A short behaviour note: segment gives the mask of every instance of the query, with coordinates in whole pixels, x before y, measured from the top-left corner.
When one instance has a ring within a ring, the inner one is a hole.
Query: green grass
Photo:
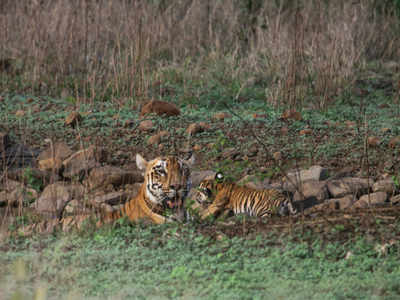
[[[374,249],[380,241],[360,238],[345,242],[323,242],[316,237],[306,242],[307,232],[301,236],[276,238],[265,234],[229,238],[221,233],[216,239],[198,232],[196,226],[187,225],[143,226],[128,226],[124,225],[113,229],[107,228],[90,233],[35,237],[27,239],[14,239],[3,244],[0,259],[2,267],[0,273],[0,298],[8,299],[14,295],[30,299],[39,287],[46,287],[48,299],[78,299],[82,298],[107,299],[163,299],[167,298],[202,299],[393,299],[400,297],[400,267],[398,263],[400,256],[398,245],[392,246],[387,254],[380,254]]]

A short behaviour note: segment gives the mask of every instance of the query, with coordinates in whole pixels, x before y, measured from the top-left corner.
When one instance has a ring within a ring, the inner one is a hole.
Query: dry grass
[[[16,91],[59,96],[64,88],[77,99],[93,100],[129,97],[140,98],[154,97],[149,91],[152,84],[163,79],[162,75],[165,68],[177,68],[190,62],[186,75],[198,76],[210,73],[209,66],[217,63],[224,65],[223,78],[239,80],[244,87],[262,81],[268,84],[266,99],[277,105],[298,105],[316,95],[311,102],[323,108],[332,97],[353,80],[356,72],[371,60],[400,59],[399,19],[388,14],[376,12],[374,1],[349,2],[345,0],[333,1],[236,1],[232,0],[212,1],[189,0],[175,1],[104,1],[79,0],[75,1],[51,0],[3,1],[0,10],[2,30],[0,34],[0,59],[6,62],[11,58],[13,67],[6,77],[2,72],[0,86],[3,91]]]

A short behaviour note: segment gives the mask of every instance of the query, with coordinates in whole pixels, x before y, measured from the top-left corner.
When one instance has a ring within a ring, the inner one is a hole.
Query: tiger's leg
[[[208,206],[202,214],[201,219],[204,219],[210,216],[210,215],[214,215],[222,209],[216,205],[213,204],[215,203],[211,204],[209,207]]]
[[[201,219],[204,219],[211,215],[215,215],[219,212],[224,209],[229,202],[229,197],[222,195],[225,193],[220,193],[222,192],[218,193],[215,199],[211,205],[205,209],[205,210],[202,214]]]
[[[169,222],[173,221],[162,216],[155,213],[152,213],[150,217],[152,221],[156,224],[163,224],[167,222]]]

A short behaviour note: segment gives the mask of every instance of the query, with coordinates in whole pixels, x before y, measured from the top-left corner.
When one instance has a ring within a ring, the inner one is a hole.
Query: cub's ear
[[[189,166],[187,167],[192,167],[194,165],[195,161],[195,156],[193,153],[190,158],[186,160],[183,161]]]
[[[148,162],[139,154],[136,154],[136,163],[139,170],[145,170],[147,166]]]
[[[222,172],[217,172],[215,176],[215,179],[214,180],[219,183],[223,181],[224,180],[224,176]]]

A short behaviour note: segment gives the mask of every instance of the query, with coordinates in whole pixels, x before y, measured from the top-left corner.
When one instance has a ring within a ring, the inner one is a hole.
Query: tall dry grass
[[[376,1],[370,0],[353,1],[339,0],[335,1],[309,0],[290,1],[188,0],[173,1],[93,0],[43,0],[19,1],[3,0],[0,5],[0,60],[12,59],[13,67],[1,73],[0,88],[4,91],[14,91],[57,96],[66,88],[74,97],[92,100],[129,97],[145,98],[150,96],[150,87],[155,81],[166,80],[163,76],[166,69],[181,70],[183,77],[211,76],[215,81],[215,66],[223,67],[223,80],[237,80],[244,87],[261,81],[267,83],[266,99],[277,105],[298,105],[311,99],[315,105],[322,107],[345,86],[354,80],[356,72],[371,60],[400,59],[400,32],[399,21],[395,15],[375,10]]]

